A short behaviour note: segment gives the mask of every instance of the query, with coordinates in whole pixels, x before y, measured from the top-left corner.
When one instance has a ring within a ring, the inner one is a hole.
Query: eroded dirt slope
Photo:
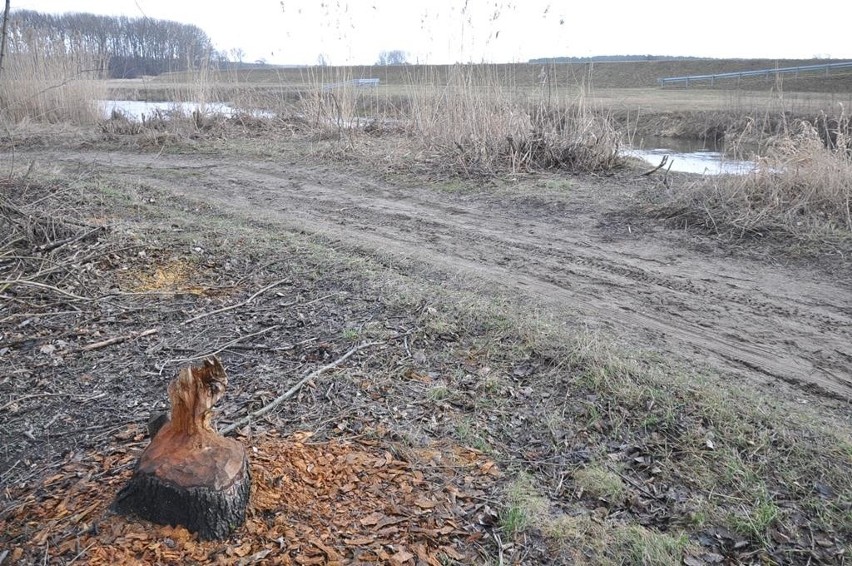
[[[481,280],[485,289],[517,291],[556,312],[564,311],[566,320],[609,328],[624,341],[705,364],[773,386],[783,384],[845,400],[852,399],[852,292],[844,279],[829,272],[697,251],[689,245],[688,234],[659,227],[636,229],[614,220],[610,214],[623,206],[631,183],[600,180],[571,180],[571,188],[549,192],[459,194],[428,188],[393,185],[339,164],[306,164],[233,157],[186,156],[92,152],[48,154],[41,152],[18,157],[90,166],[108,178],[133,182],[171,192],[192,207],[193,202],[210,204],[239,221],[280,225],[282,230],[316,233],[347,246],[415,261],[433,269],[432,273]]]

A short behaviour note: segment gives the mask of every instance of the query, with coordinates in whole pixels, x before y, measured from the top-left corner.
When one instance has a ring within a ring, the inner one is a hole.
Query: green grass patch
[[[588,467],[576,471],[573,477],[575,484],[580,491],[578,495],[584,495],[603,500],[610,503],[617,504],[623,500],[626,492],[625,486],[622,480],[617,474],[610,470],[599,467]]]

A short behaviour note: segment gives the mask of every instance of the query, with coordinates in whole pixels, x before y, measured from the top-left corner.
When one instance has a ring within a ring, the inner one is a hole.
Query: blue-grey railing
[[[358,87],[377,87],[380,83],[380,79],[376,78],[358,78],[336,83],[332,83],[323,85],[323,90],[329,90],[350,85]]]
[[[794,74],[798,76],[801,73],[824,72],[827,76],[831,70],[848,69],[852,69],[852,61],[848,62],[832,63],[789,67],[761,69],[762,70],[743,71],[704,75],[699,75],[659,78],[658,82],[660,86],[664,86],[681,83],[688,87],[691,82],[709,81],[712,86],[716,80],[725,79],[752,77],[771,77],[777,74]]]

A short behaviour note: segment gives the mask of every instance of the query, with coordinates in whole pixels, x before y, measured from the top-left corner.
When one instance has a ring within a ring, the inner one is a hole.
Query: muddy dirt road
[[[516,292],[578,324],[607,328],[623,341],[719,369],[736,378],[749,377],[769,387],[792,387],[793,393],[806,390],[846,401],[852,399],[852,285],[828,271],[779,266],[766,262],[697,251],[688,233],[658,226],[635,228],[613,215],[629,200],[630,182],[571,179],[568,190],[461,194],[428,188],[398,187],[336,164],[287,163],[226,156],[213,157],[91,152],[18,153],[19,164],[29,160],[86,166],[111,179],[128,181],[171,193],[188,206],[205,202],[238,222],[261,222],[287,230],[321,235],[339,245],[408,260],[427,267],[424,273],[475,282],[485,292]]]

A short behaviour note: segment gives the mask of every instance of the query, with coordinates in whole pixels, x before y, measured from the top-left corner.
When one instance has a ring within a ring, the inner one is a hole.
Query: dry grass
[[[341,141],[348,149],[368,147],[370,138],[392,134],[399,138],[398,161],[424,160],[444,170],[469,176],[544,168],[557,168],[575,171],[605,171],[620,165],[621,136],[612,117],[592,104],[589,89],[560,85],[557,71],[547,72],[534,88],[502,66],[482,65],[460,65],[435,71],[409,71],[404,84],[388,88],[367,88],[354,85],[354,79],[372,77],[370,72],[355,73],[351,68],[319,67],[300,69],[298,78],[291,73],[274,88],[265,83],[244,83],[245,75],[237,72],[216,74],[215,84],[209,84],[210,75],[175,74],[175,88],[169,92],[166,78],[156,81],[158,95],[177,100],[207,101],[228,102],[238,108],[263,111],[288,124],[300,123],[300,131],[318,139]]]
[[[102,62],[92,54],[75,49],[73,45],[69,45],[63,50],[57,49],[58,43],[27,33],[26,43],[16,41],[14,36],[10,37],[9,53],[4,61],[3,79],[0,83],[0,115],[5,123],[12,124],[28,121],[55,123],[92,124],[101,118],[97,101],[106,97],[105,82],[101,80],[99,69],[103,68]]]
[[[835,119],[822,118],[813,122],[823,125],[821,130],[810,121],[796,120],[789,124],[785,122],[783,132],[762,141],[764,149],[754,172],[740,176],[722,176],[704,179],[671,195],[657,210],[670,217],[691,219],[718,233],[729,233],[739,236],[769,232],[779,232],[803,236],[850,235],[852,227],[852,142],[849,117],[842,113]],[[748,127],[744,135],[749,136]]]
[[[390,92],[354,86],[351,80],[364,75],[353,76],[344,69],[317,69],[306,72],[301,81],[312,86],[297,91],[296,99],[275,109],[279,116],[288,112],[305,121],[321,137],[338,139],[354,146],[366,134],[372,135],[401,134],[405,141],[399,153],[405,159],[426,155],[433,165],[469,176],[540,168],[559,168],[580,171],[598,171],[611,169],[620,163],[618,152],[622,138],[609,116],[592,107],[586,92],[581,89],[568,98],[563,90],[544,82],[533,92],[516,84],[515,79],[494,66],[460,66],[438,73],[409,73],[407,84]]]
[[[611,169],[619,164],[618,151],[621,141],[620,134],[608,116],[592,107],[585,91],[580,90],[571,100],[552,84],[552,77],[543,75],[538,89],[531,96],[526,89],[515,88],[514,80],[487,66],[457,66],[450,75],[447,84],[437,85],[428,77],[413,82],[409,94],[410,107],[406,119],[409,132],[428,148],[437,149],[444,158],[452,160],[465,173],[488,173],[507,168],[513,171],[541,168],[560,168],[578,171],[597,171]]]

